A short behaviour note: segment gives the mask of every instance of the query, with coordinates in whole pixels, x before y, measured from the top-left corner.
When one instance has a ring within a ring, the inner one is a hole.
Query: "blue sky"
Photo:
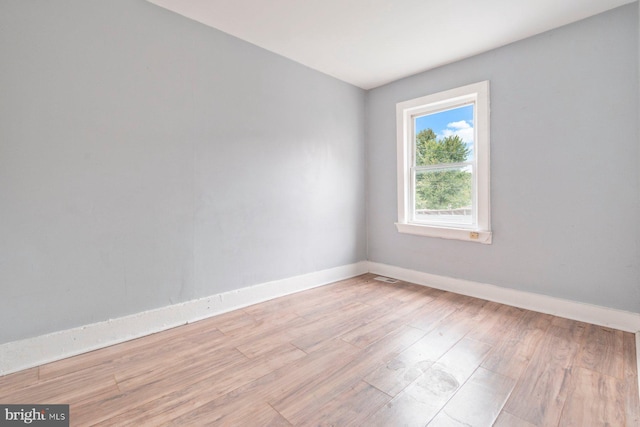
[[[416,133],[428,128],[431,128],[439,138],[452,135],[459,135],[467,144],[473,144],[473,105],[468,105],[420,117],[416,119]]]

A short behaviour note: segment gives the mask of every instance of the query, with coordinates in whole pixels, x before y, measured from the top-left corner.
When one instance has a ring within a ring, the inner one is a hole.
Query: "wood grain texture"
[[[552,325],[541,341],[529,365],[518,382],[505,407],[512,414],[535,425],[557,425],[567,396],[575,357],[579,350],[584,327],[578,325],[570,330],[559,326]]]
[[[621,378],[623,375],[624,364],[623,359],[623,332],[621,331],[594,325],[587,325],[585,330],[581,352],[577,365],[612,377]]]
[[[39,382],[39,375],[40,367],[35,367],[3,376],[0,376],[0,400],[4,396],[13,394],[14,393],[21,389],[33,386]]]
[[[512,378],[517,380],[522,374],[529,364],[541,339],[545,336],[552,321],[552,316],[525,311],[522,315],[519,320],[502,338],[500,342],[496,344],[487,359],[483,362],[482,366],[492,371]]]
[[[312,412],[304,413],[302,418],[300,418],[299,425],[327,426],[361,426],[366,425],[365,421],[381,407],[390,401],[391,397],[366,383],[361,381],[339,394],[334,395],[333,398]]]
[[[638,374],[637,370],[636,353],[636,337],[633,333],[623,332],[624,369],[625,399],[625,418],[627,425],[636,426],[640,426],[640,395],[632,389],[637,386]]]
[[[625,387],[622,380],[583,368],[577,368],[572,372],[570,390],[560,418],[559,425],[568,427],[570,426],[583,427],[609,425],[614,426],[625,425],[624,398]]]
[[[635,335],[402,282],[390,284],[373,280],[374,275],[368,274],[266,302],[64,360],[0,377],[0,403],[69,403],[72,425],[139,426],[175,425],[320,426],[506,426],[510,427],[594,425],[640,426]]]

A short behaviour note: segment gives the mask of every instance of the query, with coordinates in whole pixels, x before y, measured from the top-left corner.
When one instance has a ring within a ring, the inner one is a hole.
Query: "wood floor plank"
[[[80,425],[86,425],[92,422],[103,421],[128,410],[144,405],[163,396],[170,390],[187,388],[201,378],[210,378],[221,372],[234,369],[247,360],[237,351],[237,354],[227,353],[212,362],[211,366],[204,362],[190,365],[186,368],[181,367],[180,371],[169,375],[152,375],[146,376],[144,381],[137,380],[128,380],[124,382],[118,382],[120,393],[107,399],[93,400],[75,406],[75,420]],[[176,369],[179,365],[172,365]]]
[[[311,352],[318,348],[324,342],[340,337],[344,334],[358,327],[366,324],[394,309],[390,307],[379,308],[364,304],[358,304],[349,309],[345,308],[341,311],[349,312],[346,316],[336,317],[332,319],[327,319],[324,323],[311,323],[302,336],[290,342],[305,352]]]
[[[538,346],[539,343],[547,331],[553,319],[552,316],[529,311],[525,311],[519,321],[503,336],[500,344],[495,346],[491,353],[483,363],[482,366],[492,371],[512,378],[517,380],[525,371]]]
[[[268,402],[293,396],[302,388],[307,387],[312,389],[317,385],[322,383],[326,377],[331,375],[356,358],[361,350],[343,341],[337,339],[326,343],[316,351],[289,365],[275,371],[271,374],[261,378],[251,385],[252,392],[259,395]]]
[[[594,325],[586,325],[580,357],[577,362],[577,366],[583,367],[603,374],[621,379],[624,375],[623,348],[623,335],[622,331],[612,329]]]
[[[353,359],[332,373],[328,373],[318,382],[305,383],[287,395],[268,400],[270,404],[291,422],[297,425],[305,425],[309,414],[314,414],[321,410],[325,404],[335,398],[335,394],[340,394],[358,384],[366,375],[379,366],[383,366],[393,357],[417,341],[424,334],[420,330],[409,327],[405,327],[386,336],[374,344],[363,350],[359,351]]]
[[[361,381],[354,386],[339,394],[316,410],[305,415],[297,425],[322,426],[354,426],[356,427],[366,425],[365,420],[369,417],[381,407],[390,401],[391,397],[366,383]]]
[[[432,427],[439,426],[491,426],[497,418],[513,388],[515,384],[515,380],[479,367],[470,378],[431,421],[428,426]]]
[[[247,313],[254,316],[258,316],[262,313],[287,311],[295,313],[300,316],[304,316],[306,310],[312,309],[316,307],[326,307],[327,304],[336,303],[346,304],[354,300],[348,298],[340,299],[336,299],[334,290],[339,287],[347,286],[351,283],[359,283],[360,278],[354,278],[344,281],[336,282],[331,284],[288,295],[244,308],[243,310]]]
[[[482,308],[486,313],[482,322],[478,322],[475,327],[466,337],[484,342],[494,346],[498,344],[510,333],[514,326],[524,314],[525,310],[500,304],[493,302],[489,302]]]
[[[434,299],[444,294],[446,292],[439,290],[403,281],[399,281],[396,283],[390,283],[378,282],[376,285],[380,295],[387,300],[396,300],[402,302],[407,302],[414,301],[416,298],[427,297],[426,299]]]
[[[434,368],[449,374],[461,385],[466,381],[481,364],[491,349],[488,344],[473,340],[465,337],[433,365]]]
[[[110,365],[114,376],[121,386],[131,383],[142,383],[149,377],[154,378],[160,375],[162,371],[168,371],[173,374],[187,368],[193,363],[207,363],[203,358],[214,352],[230,352],[235,354],[235,349],[226,343],[226,337],[217,330],[209,331],[205,330],[197,330],[186,336],[179,338],[171,338],[165,342],[157,343],[150,347],[134,351],[125,351],[111,361]],[[91,369],[103,369],[104,364],[100,363]],[[194,351],[195,347],[199,351]],[[168,359],[172,363],[167,363]]]
[[[258,426],[289,427],[293,426],[289,422],[276,411],[266,403],[255,403],[244,405],[248,408],[236,408],[230,411],[228,408],[215,409],[206,411],[197,411],[189,414],[178,419],[175,419],[165,425],[176,426],[205,426],[210,425],[233,426]]]
[[[526,371],[521,375],[517,385],[507,402],[505,409],[512,414],[535,425],[557,425],[566,397],[569,387],[574,359],[579,350],[584,327],[576,322],[573,328],[566,328],[559,326],[551,325],[539,345]]]
[[[353,296],[362,301],[368,297],[372,293],[376,293],[380,290],[379,286],[381,282],[376,281],[373,279],[377,276],[370,273],[364,273],[366,274],[349,279],[343,280],[327,286],[318,289],[326,289],[331,292],[334,296],[341,296],[346,298],[350,296]],[[355,283],[358,286],[354,286]]]
[[[571,383],[567,398],[558,425],[562,427],[620,426],[630,425],[625,420],[624,400],[625,386],[622,380],[583,368],[579,367],[573,370],[571,377]]]
[[[284,344],[288,344],[300,336],[305,328],[309,327],[315,322],[300,317],[296,317],[285,324],[273,327],[258,334],[248,333],[247,336],[234,340],[234,346],[248,358],[254,358],[268,353]]]
[[[640,426],[640,397],[638,393],[638,380],[636,346],[636,339],[635,334],[625,332],[623,335],[623,365],[625,384],[625,416],[627,425],[634,426]]]
[[[350,302],[357,301],[363,304],[374,305],[383,304],[386,293],[380,286],[381,282],[372,280],[372,275],[366,274],[366,275],[319,288],[323,293],[326,287],[327,293],[322,296],[320,300],[320,304],[309,304],[302,314],[297,308],[296,311],[306,318],[317,318],[320,316],[324,316],[329,312],[334,312],[340,309],[340,306]],[[312,303],[312,300],[306,303]]]
[[[153,384],[157,387],[161,386],[159,382],[170,384],[174,381],[179,382],[199,372],[219,372],[246,363],[249,359],[236,349],[210,347],[195,354],[184,354],[174,359],[172,363],[163,363],[150,361],[146,368],[132,370],[128,367],[124,367],[113,374],[120,388],[124,391],[135,390],[147,384]],[[136,369],[140,365],[136,363]]]
[[[0,376],[0,390],[4,390],[8,393],[12,393],[22,388],[28,387],[39,382],[39,367],[34,367],[10,374],[2,376]],[[0,399],[2,398],[2,394],[0,391]]]
[[[363,348],[383,337],[389,333],[419,317],[425,305],[429,304],[436,297],[421,292],[411,291],[413,298],[405,300],[381,316],[369,322],[354,328],[341,336],[342,339],[359,347]]]
[[[272,312],[254,313],[250,315],[254,320],[259,328],[263,331],[267,331],[271,329],[280,325],[286,324],[292,321],[300,318],[300,316],[290,311],[284,310],[280,310],[282,311]],[[233,335],[228,333],[226,335],[228,336]]]
[[[463,337],[456,335],[444,335],[437,331],[432,331],[416,343],[383,366],[378,367],[378,368],[365,377],[365,381],[391,396],[395,396],[422,375],[441,357]]]
[[[533,424],[519,418],[505,411],[502,411],[497,419],[493,425],[493,427],[537,427]]]
[[[475,326],[480,310],[475,304],[468,309],[458,310],[451,313],[446,317],[446,321],[434,329],[413,345],[384,366],[380,367],[365,377],[365,381],[391,396],[395,396],[401,391],[425,372],[441,357],[467,334]]]
[[[250,315],[243,310],[235,310],[215,317],[209,320],[209,323],[214,327],[226,335],[233,335],[233,333],[239,330],[250,329],[258,325],[258,322]]]
[[[285,345],[280,348],[249,361],[243,365],[238,365],[236,369],[219,372],[212,376],[200,376],[192,383],[184,387],[175,389],[159,398],[142,405],[137,406],[116,416],[109,418],[108,423],[112,425],[160,425],[168,420],[185,415],[218,398],[233,392],[239,388],[248,384],[296,361],[307,356],[304,352],[290,345]]]
[[[201,406],[184,417],[180,416],[174,419],[176,424],[188,425],[189,419],[201,413],[213,412],[224,416],[228,414],[240,411],[246,411],[255,402],[266,402],[275,400],[281,397],[292,396],[301,388],[307,386],[311,388],[322,382],[326,375],[330,375],[355,358],[361,350],[341,340],[334,340],[333,342],[327,343],[317,351],[306,356],[240,387]]]
[[[410,325],[428,332],[437,327],[440,323],[444,319],[461,308],[466,300],[459,295],[457,295],[450,293],[445,293],[438,297],[432,302],[426,305],[425,306],[422,315],[410,322]]]
[[[116,365],[127,363],[132,359],[138,359],[143,360],[152,355],[158,358],[162,354],[171,354],[178,349],[184,347],[188,348],[192,346],[194,341],[199,342],[203,340],[208,341],[222,337],[222,333],[216,329],[206,320],[202,320],[125,342],[90,352],[77,356],[46,364],[40,367],[40,376],[41,380],[51,379],[72,372],[77,372],[83,369],[101,370],[107,370]]]
[[[3,389],[0,401],[4,404],[22,404],[26,403],[41,404],[65,404],[69,402],[80,403],[84,401],[92,401],[100,396],[104,396],[105,392],[110,393],[118,390],[113,374],[98,374],[85,370],[78,373],[72,373],[54,380],[41,382],[25,387],[18,389]]]
[[[430,421],[473,373],[490,350],[490,346],[475,340],[463,339],[457,344],[423,374],[366,421],[367,425],[380,426],[398,425],[415,426],[424,426]]]

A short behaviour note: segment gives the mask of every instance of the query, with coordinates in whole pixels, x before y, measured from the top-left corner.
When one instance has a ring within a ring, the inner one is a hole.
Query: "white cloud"
[[[453,122],[448,124],[447,126],[448,128],[461,129],[466,129],[471,128],[471,126],[467,121],[463,120],[455,122]]]
[[[474,130],[470,123],[465,120],[460,121],[448,123],[446,128],[442,132],[441,137],[458,136],[466,143],[473,143],[474,139]]]

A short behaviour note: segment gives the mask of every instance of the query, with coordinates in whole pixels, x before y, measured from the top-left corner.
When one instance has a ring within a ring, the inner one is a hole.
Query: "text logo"
[[[69,405],[39,405],[27,404],[21,405],[11,404],[13,405],[0,404],[0,427],[9,426],[65,427],[69,427]]]

